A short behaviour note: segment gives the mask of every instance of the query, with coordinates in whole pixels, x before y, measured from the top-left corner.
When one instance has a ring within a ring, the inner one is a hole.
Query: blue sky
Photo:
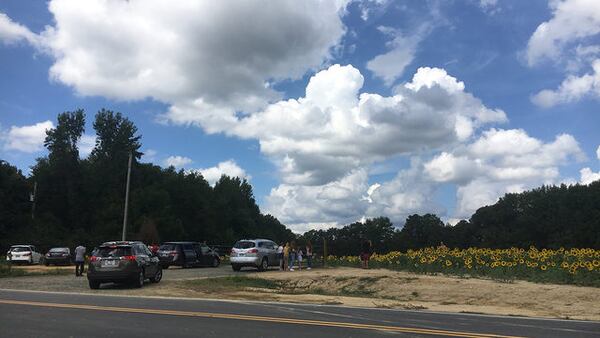
[[[547,184],[586,184],[600,177],[600,4],[592,0],[534,1],[284,1],[265,5],[257,1],[240,2],[182,1],[168,7],[159,1],[92,1],[86,2],[9,0],[0,2],[0,157],[27,172],[37,157],[45,155],[42,145],[45,128],[52,127],[58,113],[83,108],[87,113],[87,131],[80,149],[89,149],[93,142],[92,117],[101,107],[122,112],[139,127],[147,162],[201,172],[211,183],[223,173],[249,178],[262,211],[271,213],[296,231],[342,225],[367,217],[388,216],[399,226],[412,213],[434,212],[450,222],[469,217],[478,207],[495,202],[501,195]]]

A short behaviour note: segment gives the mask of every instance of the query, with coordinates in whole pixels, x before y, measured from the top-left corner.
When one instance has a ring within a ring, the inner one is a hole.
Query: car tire
[[[140,288],[143,286],[145,278],[144,275],[144,271],[142,268],[138,274],[136,279],[133,282],[133,286],[136,288]]]
[[[220,264],[220,260],[218,258],[214,257],[212,262],[212,266],[213,268],[217,268]]]
[[[100,285],[101,283],[97,281],[89,280],[89,285],[90,289],[94,289],[95,290],[100,288]]]
[[[233,271],[239,272],[241,270],[241,266],[236,264],[232,264],[232,267]]]
[[[44,263],[47,268],[50,264],[48,261],[45,261]]]
[[[258,270],[261,271],[266,271],[268,268],[268,260],[265,256],[261,262],[260,266],[258,266]]]
[[[156,273],[150,280],[153,283],[157,283],[161,281],[163,276],[162,275],[162,268],[159,267]]]

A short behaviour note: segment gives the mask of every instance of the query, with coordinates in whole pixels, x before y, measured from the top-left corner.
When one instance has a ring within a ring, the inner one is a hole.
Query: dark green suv
[[[127,282],[131,283],[136,287],[142,287],[147,278],[152,282],[157,283],[162,279],[162,269],[159,263],[158,257],[152,253],[144,243],[136,241],[119,241],[117,242],[106,242],[94,250],[90,259],[87,275],[89,285],[91,289],[98,289],[102,283],[115,282],[113,283]]]

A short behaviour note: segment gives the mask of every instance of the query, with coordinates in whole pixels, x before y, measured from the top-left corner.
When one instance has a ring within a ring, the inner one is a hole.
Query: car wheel
[[[144,277],[144,271],[142,270],[140,270],[136,279],[135,281],[134,279],[134,287],[139,288],[140,288],[143,286],[145,278]]]
[[[237,271],[236,272],[240,271],[241,267],[241,266],[234,264],[232,264],[232,267],[233,271]]]
[[[156,273],[150,280],[153,283],[157,283],[161,281],[162,277],[162,268],[159,267]]]
[[[220,261],[219,259],[215,257],[214,259],[213,257],[212,266],[214,268],[215,268],[219,266],[220,265]]]
[[[44,264],[46,265],[44,266],[48,266],[51,264],[47,261],[46,260]]]
[[[90,289],[99,289],[101,283],[97,281],[89,280],[89,285]]]
[[[264,271],[268,269],[268,261],[266,257],[261,261],[261,265],[258,268],[259,271]]]
[[[168,269],[169,267],[169,265],[164,265],[163,264],[162,269]]]

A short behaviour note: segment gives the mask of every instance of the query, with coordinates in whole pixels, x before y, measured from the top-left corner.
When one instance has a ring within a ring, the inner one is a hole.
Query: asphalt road
[[[275,303],[193,300],[170,298],[152,298],[23,291],[0,290],[0,337],[212,337],[303,337],[380,337],[393,335],[404,337],[475,337],[479,338],[502,337],[600,337],[600,322],[590,322],[460,314],[437,313],[425,311],[414,311],[356,308],[321,305],[298,305]]]

